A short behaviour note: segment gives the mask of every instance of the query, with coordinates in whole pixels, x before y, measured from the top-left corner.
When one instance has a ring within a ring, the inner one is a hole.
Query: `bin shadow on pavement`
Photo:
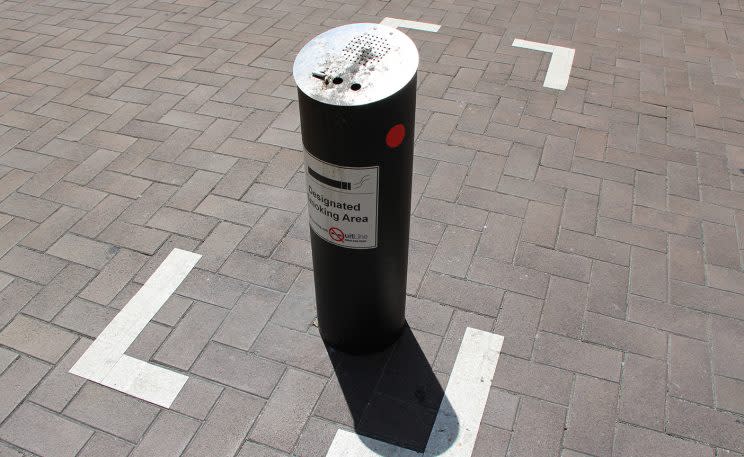
[[[367,355],[350,355],[326,346],[336,375],[331,382],[337,382],[343,394],[357,434],[420,452],[425,450],[439,407],[451,409],[444,392],[442,375],[436,376],[431,365],[436,348],[431,352],[429,361],[414,333],[406,326],[398,341],[384,351]],[[432,455],[443,453],[446,449],[435,449]],[[450,431],[456,437],[457,429]]]

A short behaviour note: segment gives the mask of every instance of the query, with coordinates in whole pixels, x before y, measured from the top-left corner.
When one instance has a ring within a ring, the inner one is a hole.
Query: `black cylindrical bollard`
[[[349,24],[325,32],[306,44],[296,58],[293,71],[298,90],[302,138],[305,149],[306,182],[319,331],[326,343],[346,352],[370,352],[384,348],[395,340],[405,326],[405,305],[415,117],[416,78],[418,51],[411,39],[398,30],[378,24]]]

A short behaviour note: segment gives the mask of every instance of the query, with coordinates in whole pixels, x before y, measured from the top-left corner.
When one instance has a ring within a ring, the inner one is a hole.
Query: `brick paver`
[[[642,2],[457,1],[156,1],[34,0],[0,4],[0,455],[89,456],[324,456],[337,429],[352,427],[390,442],[415,447],[425,443],[466,326],[506,336],[474,456],[732,456],[744,454],[744,4],[736,1],[649,0]],[[439,33],[406,30],[421,50],[407,308],[410,329],[395,347],[368,357],[349,357],[324,348],[316,327],[298,107],[290,67],[303,43],[331,27],[352,22],[378,22],[385,16],[442,24]],[[190,377],[169,410],[67,373],[91,342],[175,246],[204,257],[126,353]],[[559,92],[542,86],[550,55],[510,46],[515,37],[577,49],[568,89]]]

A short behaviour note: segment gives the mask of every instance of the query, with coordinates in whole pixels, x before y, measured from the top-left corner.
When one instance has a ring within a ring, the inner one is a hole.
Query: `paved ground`
[[[489,330],[506,336],[474,455],[483,456],[737,456],[744,452],[744,3],[735,1],[394,1],[252,0],[116,1],[37,0],[0,3],[0,431],[0,455],[81,455],[324,456],[336,429],[352,426],[386,440],[415,447],[425,440],[466,326]],[[439,33],[409,31],[422,52],[408,292],[410,332],[397,347],[375,357],[352,358],[326,352],[314,325],[314,305],[296,95],[290,73],[293,56],[309,38],[337,24],[379,20],[386,16],[443,24]],[[72,364],[175,246],[204,255],[180,289],[142,332],[127,354],[188,374],[189,381],[170,409],[161,408],[67,373]],[[542,88],[549,55],[509,46],[515,37],[576,48],[573,72],[566,92]]]

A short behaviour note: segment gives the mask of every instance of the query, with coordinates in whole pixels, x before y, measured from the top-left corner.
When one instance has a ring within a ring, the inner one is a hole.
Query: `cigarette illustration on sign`
[[[305,155],[306,169],[306,179],[310,226],[314,233],[322,239],[332,244],[346,248],[357,249],[371,249],[377,247],[378,180],[379,166],[365,167],[344,167],[330,164],[318,159],[306,151]]]

